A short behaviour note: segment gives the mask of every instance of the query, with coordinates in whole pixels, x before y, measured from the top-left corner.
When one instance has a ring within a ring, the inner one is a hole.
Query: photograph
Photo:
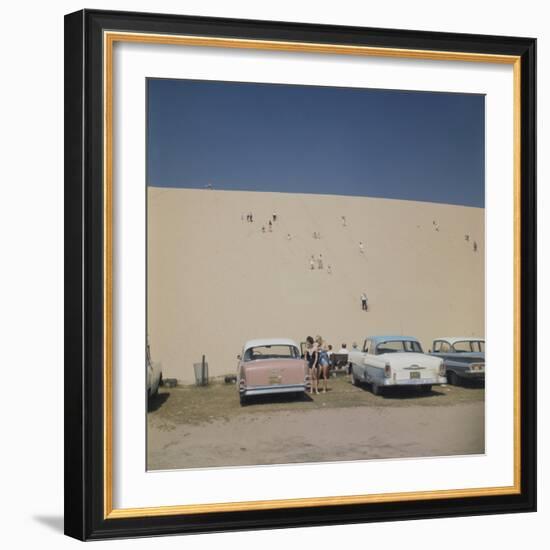
[[[486,452],[485,419],[485,368],[486,278],[485,227],[486,99],[484,94],[149,77],[145,79],[146,247],[146,469],[150,471],[481,455]]]

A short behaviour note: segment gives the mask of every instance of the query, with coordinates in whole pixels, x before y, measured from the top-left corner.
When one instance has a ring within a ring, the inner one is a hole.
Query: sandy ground
[[[372,395],[366,388],[353,388],[346,379],[331,380],[331,390],[326,394],[298,399],[264,397],[243,408],[239,406],[234,386],[217,385],[206,388],[182,387],[161,390],[161,394],[152,401],[148,418],[148,470],[164,469],[289,463],[471,454],[484,453],[484,388],[436,387],[429,395],[420,395],[413,392],[393,392],[384,397]]]
[[[322,336],[338,350],[342,342],[362,342],[368,334],[402,334],[418,337],[427,350],[434,338],[446,335],[484,336],[484,209],[440,204],[358,197],[186,189],[149,188],[148,193],[148,331],[153,359],[162,363],[164,375],[185,382],[194,382],[193,366],[205,353],[212,376],[236,372],[238,354],[247,339],[266,337],[288,337],[302,342],[308,334]],[[310,255],[323,256],[323,269],[310,270]],[[278,214],[271,233],[260,231],[274,211]],[[360,295],[364,290],[369,298],[369,312],[361,311]],[[253,212],[255,223],[246,223],[246,212]],[[364,244],[363,255],[358,247],[361,240]],[[319,239],[312,238],[315,231],[321,235]],[[479,245],[474,253],[473,240]]]

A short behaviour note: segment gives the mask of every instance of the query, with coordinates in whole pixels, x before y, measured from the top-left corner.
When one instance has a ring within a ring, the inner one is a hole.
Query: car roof
[[[258,339],[253,339],[246,342],[243,349],[247,350],[247,349],[255,347],[263,346],[280,345],[284,345],[293,346],[299,349],[301,348],[294,340],[287,338],[260,338]]]
[[[413,341],[418,342],[417,338],[409,336],[395,335],[378,335],[374,336],[368,336],[365,338],[374,341],[372,342],[378,343],[384,341],[398,340],[399,341]]]
[[[434,341],[442,340],[447,342],[452,345],[453,345],[457,342],[462,341],[485,341],[485,339],[480,337],[474,337],[469,336],[465,337],[443,337],[435,338]]]

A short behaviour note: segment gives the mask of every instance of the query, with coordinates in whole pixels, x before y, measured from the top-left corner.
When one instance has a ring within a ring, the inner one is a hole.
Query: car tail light
[[[386,378],[390,378],[391,376],[391,369],[390,364],[387,363],[385,366],[384,373],[384,375]]]
[[[439,376],[445,376],[446,372],[446,368],[444,363],[442,361],[439,366]]]

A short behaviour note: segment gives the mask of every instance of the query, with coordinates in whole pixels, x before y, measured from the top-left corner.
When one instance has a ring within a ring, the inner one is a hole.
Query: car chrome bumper
[[[446,377],[437,376],[439,377],[427,378],[403,379],[397,379],[389,378],[384,380],[383,386],[410,386],[427,385],[431,385],[446,384],[447,380]]]
[[[462,371],[460,372],[456,372],[457,376],[458,376],[465,379],[472,380],[483,380],[485,377],[485,371]]]
[[[287,384],[285,385],[280,385],[258,386],[239,388],[240,395],[245,396],[250,396],[268,394],[293,393],[294,392],[306,392],[308,388],[306,384]]]

